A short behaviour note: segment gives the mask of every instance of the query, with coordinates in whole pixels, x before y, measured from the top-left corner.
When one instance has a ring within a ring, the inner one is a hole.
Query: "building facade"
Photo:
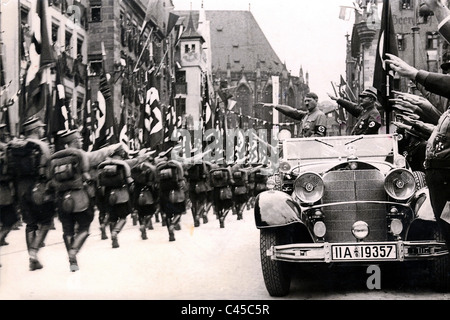
[[[304,74],[302,68],[297,76],[292,75],[285,65],[276,54],[250,11],[211,11],[202,9],[198,11],[175,11],[187,29],[192,20],[193,27],[196,31],[206,20],[210,25],[208,36],[210,40],[209,51],[204,54],[205,58],[209,55],[211,60],[210,66],[214,91],[215,106],[225,114],[226,128],[250,128],[271,130],[275,128],[279,130],[288,129],[293,135],[296,128],[293,121],[282,115],[273,113],[273,109],[262,104],[284,104],[299,108],[304,108],[303,100],[305,94],[309,92],[308,79],[308,73]],[[233,107],[227,108],[218,94],[219,89],[224,91],[230,98]],[[197,104],[193,109],[186,109],[196,115]]]

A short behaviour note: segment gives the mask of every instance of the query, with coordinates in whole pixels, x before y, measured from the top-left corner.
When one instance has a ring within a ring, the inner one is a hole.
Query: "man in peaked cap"
[[[360,103],[358,104],[352,102],[344,99],[338,98],[328,93],[329,97],[345,109],[357,119],[355,125],[351,131],[351,135],[378,134],[379,129],[382,125],[380,112],[378,110],[376,106],[378,99],[377,89],[373,87],[369,87],[359,94]]]
[[[295,120],[301,120],[300,127],[297,134],[298,137],[321,137],[326,136],[327,131],[326,120],[326,116],[323,111],[320,110],[318,106],[318,95],[312,92],[308,92],[305,96],[304,100],[307,111],[297,109],[290,106],[284,105],[276,105],[274,108],[285,115]]]
[[[26,120],[23,124],[23,129],[24,133],[28,132],[36,128],[43,128],[46,126],[41,120],[39,117],[33,116]]]
[[[89,235],[89,230],[95,214],[94,211],[93,201],[89,201],[85,210],[78,212],[73,212],[73,210],[66,210],[62,196],[68,191],[74,190],[77,188],[64,187],[56,180],[56,176],[51,172],[52,178],[52,183],[56,191],[56,194],[59,218],[62,224],[63,234],[63,238],[69,258],[70,271],[74,272],[79,270],[77,259],[77,255]],[[81,135],[78,130],[70,130],[58,133],[57,140],[62,149],[54,154],[50,160],[50,170],[54,169],[56,164],[66,157],[73,159],[75,156],[80,162],[79,166],[82,170],[81,174],[83,182],[83,188],[91,198],[94,196],[95,190],[92,183],[95,178],[96,167],[109,156],[122,147],[120,143],[109,146],[93,152],[87,152],[81,149],[82,144]],[[77,179],[78,175],[73,178]]]
[[[46,186],[49,179],[47,174],[48,162],[51,156],[51,151],[48,143],[43,140],[45,133],[44,129],[45,125],[38,117],[34,116],[27,120],[22,124],[24,139],[13,139],[8,144],[8,154],[7,161],[13,172],[17,201],[26,226],[25,230],[26,242],[29,255],[29,269],[32,271],[44,268],[39,260],[37,255],[48,233],[53,227],[53,220],[55,213],[54,203],[48,194],[48,190]]]

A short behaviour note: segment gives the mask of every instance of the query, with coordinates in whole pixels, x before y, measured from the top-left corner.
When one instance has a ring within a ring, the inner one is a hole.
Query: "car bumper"
[[[444,242],[430,241],[396,241],[394,242],[367,242],[345,243],[327,243],[293,244],[273,246],[267,250],[267,255],[273,260],[292,262],[323,262],[327,263],[364,262],[407,261],[432,259],[448,254],[447,248]]]

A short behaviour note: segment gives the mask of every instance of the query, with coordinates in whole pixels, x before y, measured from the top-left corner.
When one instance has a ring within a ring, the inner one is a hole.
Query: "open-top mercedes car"
[[[271,189],[258,195],[254,210],[256,227],[260,230],[260,250],[262,271],[266,288],[271,296],[284,296],[289,294],[293,267],[311,263],[333,265],[368,265],[405,264],[411,262],[422,261],[429,271],[435,288],[441,291],[449,289],[449,256],[443,237],[436,223],[430,204],[423,173],[411,171],[405,159],[398,151],[398,136],[393,134],[358,136],[341,136],[317,138],[294,138],[284,140],[281,145],[279,169],[267,184]]]

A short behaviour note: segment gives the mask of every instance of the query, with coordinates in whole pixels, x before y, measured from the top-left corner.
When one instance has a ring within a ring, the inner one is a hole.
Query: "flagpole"
[[[391,78],[389,73],[390,69],[389,64],[385,63],[386,76],[385,97],[385,104],[384,109],[386,113],[386,133],[389,134],[390,132],[390,120],[391,116],[390,99],[391,92],[390,91],[390,86]],[[385,22],[384,42],[385,48],[384,52],[391,52],[390,43],[390,32],[391,34],[389,18],[390,4],[389,0],[386,0],[383,5],[386,6],[386,10],[383,10],[384,14],[383,18]],[[383,60],[386,57],[382,57]]]
[[[143,48],[142,49],[139,57],[137,61],[133,70],[133,73],[137,71],[138,70],[138,66],[145,50],[149,44],[154,28],[152,26],[152,28],[148,37]]]

